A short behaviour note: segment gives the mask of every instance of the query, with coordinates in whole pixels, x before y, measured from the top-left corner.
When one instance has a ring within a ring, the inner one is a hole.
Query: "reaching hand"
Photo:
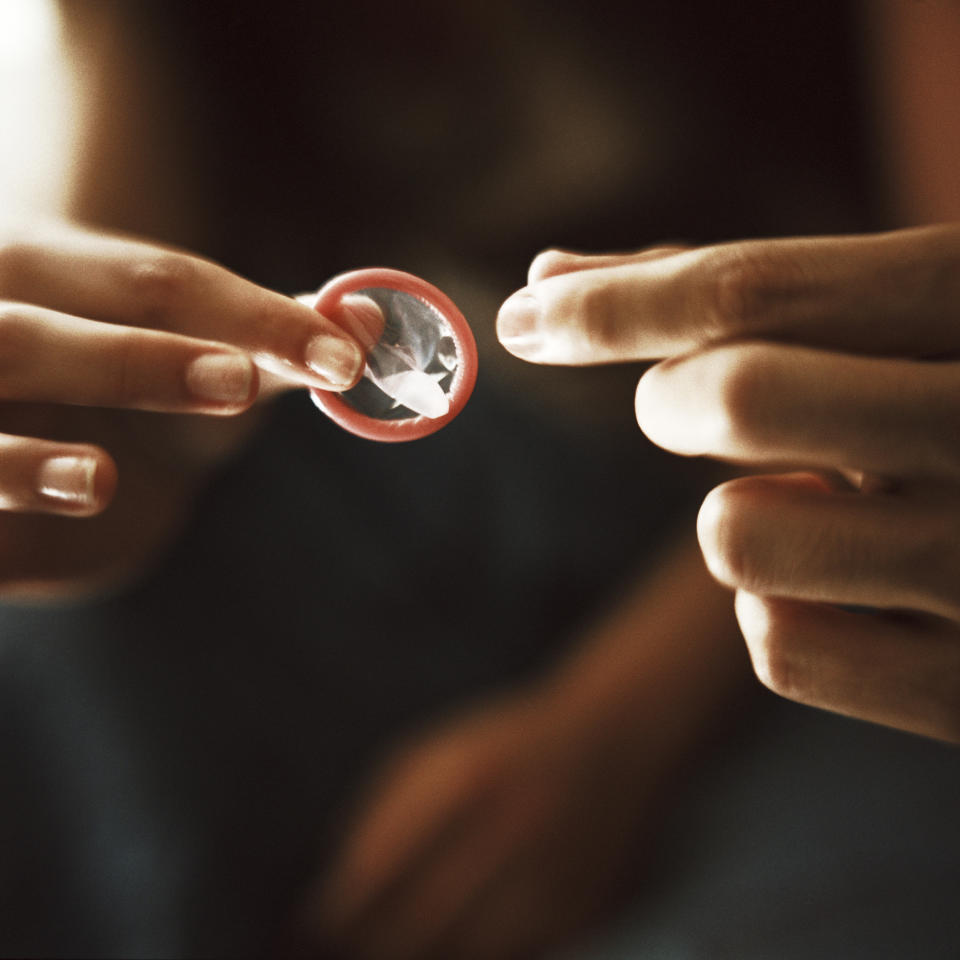
[[[591,258],[550,251],[533,261],[528,286],[505,302],[498,321],[501,340],[516,355],[534,362],[572,364],[664,358],[641,378],[635,401],[639,425],[653,441],[679,454],[711,456],[765,469],[789,465],[787,474],[739,477],[710,492],[701,510],[697,531],[708,566],[718,579],[737,590],[736,611],[757,672],[766,685],[790,698],[948,740],[960,740],[960,361],[960,226],[941,226],[873,236],[740,242],[701,249],[667,249]]]
[[[204,475],[248,434],[252,418],[235,416],[249,410],[266,385],[303,385],[342,390],[358,379],[364,361],[361,347],[332,323],[297,301],[260,288],[208,261],[181,252],[59,223],[46,223],[5,239],[0,251],[0,511],[0,592],[56,593],[102,583],[130,573],[174,533],[190,495]]]

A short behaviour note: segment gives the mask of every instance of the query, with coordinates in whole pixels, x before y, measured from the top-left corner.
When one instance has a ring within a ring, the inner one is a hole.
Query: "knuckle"
[[[317,322],[339,333],[341,328],[332,321],[325,321],[317,315],[317,321],[306,320],[296,308],[296,302],[291,300],[289,305],[266,299],[258,299],[245,305],[242,316],[237,315],[229,342],[255,351],[257,355],[276,358],[285,365],[292,359],[297,360],[302,356],[305,342],[318,331]]]
[[[712,250],[706,264],[708,280],[706,315],[715,338],[720,339],[739,335],[758,326],[771,306],[772,292],[782,283],[781,268],[763,250],[761,244],[737,244]]]
[[[132,295],[146,321],[161,321],[180,308],[197,284],[198,269],[196,263],[189,257],[175,252],[161,251],[137,259],[129,266],[129,278]]]
[[[581,319],[581,328],[585,334],[591,354],[599,359],[609,356],[616,357],[622,347],[623,334],[622,325],[608,291],[602,286],[586,285],[580,294],[578,310],[578,314]]]

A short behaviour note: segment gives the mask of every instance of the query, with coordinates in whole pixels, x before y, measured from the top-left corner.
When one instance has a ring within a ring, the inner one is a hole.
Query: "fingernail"
[[[363,354],[358,344],[343,337],[330,334],[318,334],[308,342],[305,356],[306,362],[310,369],[336,387],[345,387],[351,385],[359,376],[365,363]]]
[[[249,399],[252,385],[253,369],[252,361],[243,355],[220,353],[201,355],[189,364],[186,371],[186,384],[191,394],[200,401],[227,404],[243,404]]]
[[[340,302],[338,306],[337,320],[341,322],[352,336],[368,351],[374,347],[382,336],[385,322],[383,313],[377,303],[369,297],[361,294],[347,294]]]
[[[497,334],[502,345],[517,356],[528,357],[537,351],[542,342],[537,329],[541,313],[538,299],[525,287],[507,299],[501,307],[497,319]]]
[[[41,464],[37,476],[39,491],[45,496],[61,501],[77,505],[90,506],[94,504],[94,483],[97,466],[96,458],[90,457],[60,456],[48,459]]]

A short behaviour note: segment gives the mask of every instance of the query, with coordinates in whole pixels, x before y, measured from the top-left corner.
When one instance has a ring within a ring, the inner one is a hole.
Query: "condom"
[[[383,332],[368,351],[366,367],[358,384],[340,393],[315,389],[309,391],[316,406],[338,425],[355,434],[373,440],[392,442],[413,440],[434,433],[454,419],[463,410],[475,385],[478,364],[476,344],[468,324],[454,303],[440,290],[417,276],[387,268],[366,268],[335,276],[318,293],[313,308],[349,333],[354,333],[342,319],[341,305],[346,297],[366,299],[382,314]]]

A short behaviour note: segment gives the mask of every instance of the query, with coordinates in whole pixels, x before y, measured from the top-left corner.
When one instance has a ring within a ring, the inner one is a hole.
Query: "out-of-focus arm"
[[[626,743],[635,735],[648,755],[656,753],[667,766],[711,731],[740,698],[756,687],[734,614],[731,592],[717,584],[707,571],[694,537],[684,537],[667,553],[653,575],[644,579],[589,632],[586,642],[555,670],[547,686],[571,714],[580,713],[594,723],[620,729]]]
[[[64,215],[72,188],[73,159],[76,155],[81,107],[77,92],[81,86],[76,72],[77,62],[67,56],[62,20],[55,0],[6,0],[0,7],[0,229],[39,216]]]
[[[136,6],[113,0],[5,0],[0,6],[0,230],[27,226],[39,217],[59,217],[127,231],[199,249],[205,248],[204,221],[193,169],[194,148],[182,113],[186,95],[179,78],[165,63],[162,48],[134,17]]]
[[[868,0],[864,7],[872,43],[871,56],[881,152],[886,157],[885,170],[895,218],[904,225],[960,220],[960,5],[952,0]]]

